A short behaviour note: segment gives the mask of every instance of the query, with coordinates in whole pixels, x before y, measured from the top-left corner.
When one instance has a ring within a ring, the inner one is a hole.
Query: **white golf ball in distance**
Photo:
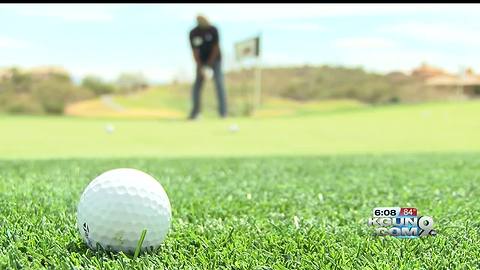
[[[113,133],[115,130],[115,126],[114,128],[113,124],[108,124],[106,125],[105,126],[105,131],[109,134]]]
[[[235,123],[233,124],[231,124],[229,128],[230,132],[234,133],[239,131],[239,126]]]
[[[77,211],[77,227],[86,244],[94,250],[99,243],[103,249],[120,252],[131,253],[135,251],[143,230],[147,229],[141,250],[153,250],[160,246],[169,231],[171,222],[171,208],[169,199],[161,184],[151,176],[139,170],[126,168],[120,168],[107,171],[92,180],[81,196]]]

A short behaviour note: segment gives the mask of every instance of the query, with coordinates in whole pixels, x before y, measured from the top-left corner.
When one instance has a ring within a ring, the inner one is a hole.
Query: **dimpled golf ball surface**
[[[124,168],[107,171],[95,178],[86,188],[81,196],[77,211],[77,222],[78,230],[89,247],[95,250],[98,242],[105,250],[120,251],[131,253],[135,251],[143,230],[147,230],[142,246],[142,251],[156,249],[163,241],[169,231],[171,220],[171,206],[167,195],[160,183],[151,176],[139,170]]]

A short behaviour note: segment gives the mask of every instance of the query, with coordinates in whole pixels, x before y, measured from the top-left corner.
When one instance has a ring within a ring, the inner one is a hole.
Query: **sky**
[[[76,80],[91,74],[100,76],[108,80],[114,80],[121,72],[141,72],[153,82],[167,82],[173,79],[190,80],[194,72],[194,65],[188,41],[188,33],[195,24],[195,16],[201,12],[219,29],[224,69],[229,70],[241,66],[235,61],[234,43],[261,34],[261,65],[266,66],[321,65],[339,65],[351,67],[362,67],[368,71],[385,73],[396,70],[407,72],[425,62],[454,73],[467,66],[480,71],[480,19],[480,4],[453,5],[427,4],[82,4],[71,5],[49,4],[0,4],[0,67],[16,66],[26,68],[49,65],[60,66],[68,70]]]

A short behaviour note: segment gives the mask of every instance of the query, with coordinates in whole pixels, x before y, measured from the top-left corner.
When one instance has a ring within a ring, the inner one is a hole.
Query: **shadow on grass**
[[[86,258],[91,259],[95,257],[98,259],[102,259],[117,260],[121,258],[126,258],[130,260],[134,260],[135,256],[134,252],[124,252],[122,251],[118,252],[111,250],[106,249],[102,247],[102,246],[98,244],[95,250],[89,248],[83,241],[73,240],[66,245],[66,249],[67,249],[69,253],[76,253],[86,257]],[[147,249],[139,253],[137,257],[141,257],[147,255],[159,255],[162,251],[162,244],[160,246],[154,249]]]

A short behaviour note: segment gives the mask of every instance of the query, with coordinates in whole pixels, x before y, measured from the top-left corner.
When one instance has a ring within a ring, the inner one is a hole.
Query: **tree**
[[[137,91],[142,90],[148,87],[148,82],[146,78],[140,73],[123,73],[118,76],[116,83],[118,87],[121,92],[126,93],[131,93]]]
[[[11,70],[10,68],[11,74],[11,78],[10,76],[9,82],[11,86],[11,90],[12,90],[16,93],[27,93],[31,91],[32,84],[33,82],[32,77],[30,74],[19,71],[17,68],[12,68]]]
[[[50,114],[63,114],[65,108],[68,103],[89,98],[92,96],[92,93],[86,89],[81,87],[77,87],[71,83],[65,80],[57,78],[49,78],[41,81],[35,84],[33,88],[32,94],[35,99],[42,106],[44,111]]]
[[[85,77],[82,81],[81,85],[85,88],[91,90],[95,95],[99,95],[110,94],[114,92],[115,92],[115,86],[102,80],[102,79],[96,76],[90,75]]]

